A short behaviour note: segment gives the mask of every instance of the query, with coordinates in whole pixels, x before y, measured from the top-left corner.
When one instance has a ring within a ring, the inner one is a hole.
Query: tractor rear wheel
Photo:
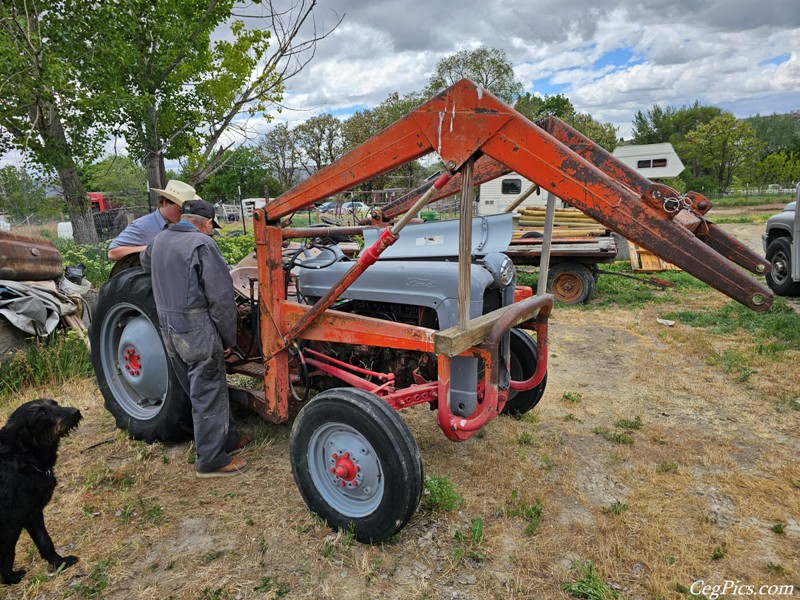
[[[351,530],[358,541],[366,543],[381,542],[398,532],[406,525],[416,510],[423,490],[423,471],[418,448],[404,420],[380,398],[368,392],[353,388],[336,388],[320,393],[300,411],[293,425],[290,437],[290,460],[295,481],[309,509],[322,518],[335,530]]]
[[[192,436],[191,404],[174,373],[159,333],[158,320],[150,277],[139,268],[133,268],[122,272],[105,283],[100,291],[90,331],[91,357],[98,386],[105,400],[105,405],[115,418],[118,427],[127,431],[131,437],[149,442],[183,440]]]

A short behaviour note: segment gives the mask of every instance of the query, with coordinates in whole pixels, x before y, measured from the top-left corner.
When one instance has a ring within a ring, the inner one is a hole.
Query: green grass
[[[755,350],[757,354],[779,360],[785,350],[800,350],[800,315],[791,308],[784,298],[776,297],[773,305],[769,310],[762,312],[755,312],[735,302],[731,302],[716,310],[697,310],[672,312],[664,315],[667,319],[679,321],[684,325],[707,328],[715,333],[728,334],[742,331],[751,335],[755,344]],[[730,357],[735,361],[742,357]]]
[[[663,460],[656,466],[656,471],[660,473],[672,473],[677,472],[678,468],[677,463],[670,461]]]
[[[636,416],[634,420],[626,419],[621,419],[616,422],[615,426],[621,429],[634,430],[640,429],[642,425],[640,417]]]
[[[711,220],[717,224],[764,224],[771,215],[766,213],[764,214],[751,214],[712,218]]]
[[[22,390],[28,387],[59,384],[72,379],[90,376],[92,372],[88,351],[84,342],[74,330],[66,332],[57,329],[50,337],[39,340],[26,349],[19,350],[9,356],[0,366],[0,399],[6,399],[16,395]]]
[[[635,273],[631,271],[629,262],[618,262],[610,265],[602,265],[601,269],[610,273],[601,273],[597,283],[593,299],[588,305],[579,305],[579,309],[584,310],[600,306],[614,306],[636,308],[653,303],[657,304],[678,303],[681,295],[687,292],[708,289],[707,285],[689,274],[681,271],[670,271],[660,272],[652,275]],[[652,277],[674,284],[663,290],[658,287],[646,282]],[[627,277],[615,276],[614,273],[635,276],[635,280]]]
[[[628,505],[619,501],[615,501],[605,510],[607,513],[615,516],[619,516],[628,510]]]
[[[423,509],[431,511],[444,511],[448,512],[458,509],[463,503],[463,497],[457,493],[455,486],[447,477],[426,476],[421,504]]]
[[[573,597],[589,600],[613,600],[619,597],[619,594],[608,586],[603,580],[599,573],[595,569],[591,561],[577,563],[572,567],[577,570],[579,577],[571,582],[567,582],[562,585],[562,589]]]
[[[276,578],[267,576],[268,577],[262,577],[258,585],[252,589],[254,591],[260,593],[272,592],[275,598],[283,597],[289,593],[291,588],[287,583],[281,581]]]
[[[522,446],[528,446],[533,445],[534,439],[530,432],[526,431],[522,431],[518,437],[518,444]]]
[[[79,583],[66,589],[64,593],[64,597],[69,597],[76,596],[82,598],[103,598],[103,592],[108,584],[108,580],[106,571],[113,563],[109,560],[100,560],[95,563],[87,577],[81,579]]]
[[[590,310],[597,307],[614,306],[636,308],[652,303],[664,304],[671,303],[678,303],[681,295],[688,292],[709,289],[707,285],[689,274],[681,271],[670,271],[660,272],[653,275],[635,273],[631,271],[629,261],[619,261],[612,264],[604,264],[599,267],[608,273],[601,273],[592,299],[588,304],[572,305],[559,305],[559,309]],[[518,273],[519,284],[532,286],[535,290],[538,277],[537,273]],[[675,285],[664,290],[647,282],[652,277],[666,281]],[[616,273],[635,277],[636,279],[613,275]]]
[[[521,518],[525,524],[524,533],[529,536],[533,536],[537,531],[540,525],[543,512],[543,505],[541,499],[537,499],[531,504],[519,501],[519,492],[516,490],[512,490],[511,499],[514,504],[512,508],[507,511],[507,516]]]
[[[713,215],[713,207],[730,207],[753,206],[759,206],[775,204],[785,204],[793,200],[793,196],[784,194],[752,194],[744,195],[736,194],[738,195],[720,196],[708,196],[713,206],[709,216],[713,221],[717,222]]]
[[[619,432],[613,432],[604,427],[598,426],[593,430],[595,434],[600,436],[609,441],[618,444],[631,445],[635,442],[632,437],[626,434]]]

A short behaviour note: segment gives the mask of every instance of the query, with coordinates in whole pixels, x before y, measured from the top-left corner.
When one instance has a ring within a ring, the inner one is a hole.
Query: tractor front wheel
[[[418,448],[404,420],[380,398],[362,390],[351,388],[336,388],[320,393],[300,411],[293,425],[290,437],[290,460],[295,481],[309,509],[322,518],[335,530],[350,530],[358,541],[366,543],[381,542],[398,532],[408,523],[418,506],[424,485],[422,466]]]
[[[510,332],[510,373],[512,381],[524,381],[532,377],[536,370],[538,361],[538,354],[537,347],[530,335],[523,330],[513,328]],[[521,415],[530,411],[539,403],[545,390],[547,382],[547,373],[540,384],[529,390],[511,390],[501,414],[515,416]]]

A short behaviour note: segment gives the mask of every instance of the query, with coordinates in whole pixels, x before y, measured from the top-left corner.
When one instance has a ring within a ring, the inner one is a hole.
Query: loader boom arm
[[[431,152],[437,152],[449,171],[455,172],[472,157],[490,172],[515,171],[632,241],[688,272],[753,310],[765,310],[771,305],[773,296],[767,287],[739,268],[737,263],[757,273],[763,272],[764,261],[706,220],[704,216],[711,204],[702,195],[691,193],[682,195],[667,186],[650,182],[587,139],[556,119],[547,119],[539,126],[528,120],[490,93],[468,80],[463,79],[347,154],[264,207],[266,221],[273,222],[306,206]]]

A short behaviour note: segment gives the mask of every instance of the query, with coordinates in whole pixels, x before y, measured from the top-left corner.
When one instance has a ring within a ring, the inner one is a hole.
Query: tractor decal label
[[[423,246],[440,245],[444,244],[444,235],[438,235],[436,236],[432,236],[420,237],[416,238],[415,242],[417,246]]]
[[[411,277],[406,280],[406,284],[408,287],[425,288],[433,288],[434,286],[433,282],[425,279]]]

